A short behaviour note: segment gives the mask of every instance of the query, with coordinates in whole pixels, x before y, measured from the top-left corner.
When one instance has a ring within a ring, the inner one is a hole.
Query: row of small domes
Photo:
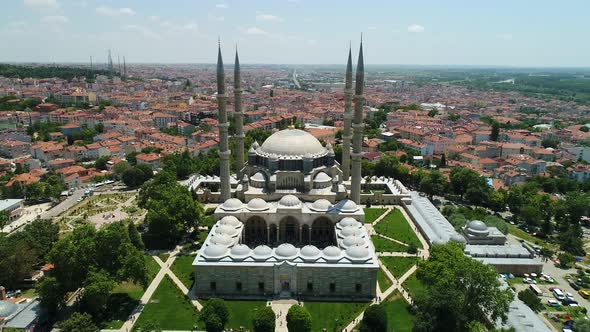
[[[275,256],[281,258],[294,258],[299,255],[303,259],[307,261],[314,261],[322,257],[327,260],[339,260],[344,254],[353,259],[367,259],[371,257],[369,251],[364,245],[364,240],[361,237],[362,243],[354,243],[355,239],[350,244],[344,252],[339,248],[335,246],[329,246],[321,250],[312,245],[306,245],[299,250],[293,245],[288,243],[284,243],[278,246],[274,251]],[[233,246],[230,251],[224,244],[211,243],[204,250],[204,256],[211,258],[220,258],[225,256],[229,253],[234,259],[244,259],[251,256],[255,259],[266,259],[273,255],[273,249],[265,245],[260,245],[253,249],[244,244],[240,244]]]
[[[311,205],[311,209],[315,211],[324,212],[334,208],[345,213],[350,213],[358,211],[358,206],[351,200],[346,199],[339,202],[334,205],[329,201],[325,199],[318,199]],[[302,202],[297,196],[288,194],[282,197],[278,203],[279,207],[292,208],[296,208],[301,206]],[[247,209],[253,211],[261,211],[269,208],[269,204],[264,200],[260,198],[251,199],[246,206]],[[236,198],[230,198],[221,205],[221,209],[228,211],[235,211],[243,208],[243,202]]]

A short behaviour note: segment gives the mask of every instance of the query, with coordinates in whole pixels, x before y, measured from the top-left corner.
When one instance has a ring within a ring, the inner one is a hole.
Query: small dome
[[[230,236],[223,234],[216,234],[212,236],[210,240],[212,244],[215,244],[225,246],[233,245],[234,241]]]
[[[9,317],[17,311],[18,307],[16,304],[8,301],[0,301],[0,317],[5,318]]]
[[[236,227],[241,225],[241,222],[234,216],[225,216],[219,220],[219,224],[222,225],[227,225],[231,226]]]
[[[233,237],[237,235],[238,233],[235,227],[233,227],[229,225],[222,225],[215,227],[215,234],[222,235],[226,235],[230,237]]]
[[[359,236],[357,235],[361,235],[361,232],[359,228],[352,226],[348,226],[341,229],[343,230],[339,231],[341,232],[342,236],[346,237],[354,235]]]
[[[321,252],[320,251],[316,246],[311,245],[307,245],[300,249],[300,255],[306,258],[314,258],[320,255]]]
[[[342,212],[349,212],[347,213],[355,212],[358,210],[358,206],[357,205],[354,201],[350,200],[342,200],[344,201],[340,201],[337,205],[338,209]]]
[[[341,250],[337,247],[333,246],[329,246],[325,248],[324,247],[323,253],[325,256],[330,257],[337,257],[341,255]]]
[[[317,199],[312,205],[311,209],[315,211],[319,211],[321,212],[328,211],[330,208],[331,210],[332,204],[327,199]]]
[[[247,209],[251,211],[260,211],[265,210],[269,208],[268,203],[263,199],[259,198],[255,198],[251,200],[250,200],[247,205]]]
[[[352,246],[347,249],[346,251],[346,255],[352,258],[357,259],[369,258],[369,253],[368,249],[362,246],[361,246],[355,245],[357,246]]]
[[[259,245],[253,250],[253,254],[256,256],[262,257],[263,256],[268,256],[272,253],[272,249],[269,247],[265,245]]]
[[[338,222],[338,225],[343,228],[346,227],[354,227],[358,228],[360,225],[360,224],[356,219],[349,217],[345,217]]]
[[[260,147],[258,142],[257,141],[254,141],[253,145],[252,143],[252,147],[255,149],[258,149]]]
[[[455,234],[451,236],[451,241],[453,241],[459,243],[466,243],[466,241],[464,237],[459,234]]]
[[[361,237],[356,235],[352,235],[344,238],[344,239],[342,242],[345,247],[359,246],[363,246],[365,244],[365,240]]]
[[[332,177],[331,177],[324,172],[320,172],[315,176],[314,181],[314,182],[318,182],[322,183],[329,182],[332,180]]]
[[[247,245],[243,244],[239,244],[235,246],[230,250],[231,255],[241,257],[249,255],[251,250]]]
[[[227,254],[228,249],[226,246],[215,244],[211,244],[206,247],[204,251],[204,255],[207,257],[214,258],[218,258],[223,256]]]
[[[258,182],[264,182],[267,180],[262,172],[258,172],[249,178],[252,180]]]
[[[485,223],[479,220],[473,220],[468,223],[467,228],[478,231],[487,231],[487,227]]]
[[[280,245],[275,249],[275,254],[282,257],[292,257],[296,255],[297,254],[297,250],[292,244],[288,243],[284,243]]]
[[[296,196],[292,195],[289,194],[282,197],[279,201],[279,205],[283,207],[297,207],[301,205],[301,202]]]
[[[243,204],[239,199],[235,198],[231,198],[227,200],[221,205],[221,208],[226,211],[234,211],[238,210],[242,208]]]

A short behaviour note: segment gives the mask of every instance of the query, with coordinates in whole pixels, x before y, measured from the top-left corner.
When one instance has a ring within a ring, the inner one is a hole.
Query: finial
[[[220,48],[220,37],[218,34],[218,48]]]
[[[291,119],[291,124],[287,127],[290,129],[295,129],[294,120],[293,116]]]
[[[362,45],[363,38],[363,34],[361,31],[360,42]]]

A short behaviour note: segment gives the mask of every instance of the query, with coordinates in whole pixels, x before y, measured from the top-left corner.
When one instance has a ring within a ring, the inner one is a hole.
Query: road
[[[297,74],[295,69],[292,76],[292,80],[293,79],[295,85],[296,85],[298,89],[301,89],[301,86],[297,78]]]
[[[57,216],[65,211],[74,205],[78,202],[77,200],[83,196],[86,189],[80,189],[73,192],[73,194],[69,196],[63,201],[50,210],[41,215],[41,219],[49,219]]]
[[[51,207],[51,203],[43,203],[35,205],[23,207],[23,211],[21,217],[14,221],[4,227],[1,231],[5,233],[11,233],[21,228],[27,224],[35,220],[44,213]]]

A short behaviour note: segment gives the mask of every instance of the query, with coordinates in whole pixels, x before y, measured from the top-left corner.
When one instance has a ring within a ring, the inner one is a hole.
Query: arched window
[[[254,247],[261,244],[267,244],[268,232],[265,220],[260,217],[255,216],[247,220],[245,224],[245,238],[242,242],[246,244],[251,247]]]

